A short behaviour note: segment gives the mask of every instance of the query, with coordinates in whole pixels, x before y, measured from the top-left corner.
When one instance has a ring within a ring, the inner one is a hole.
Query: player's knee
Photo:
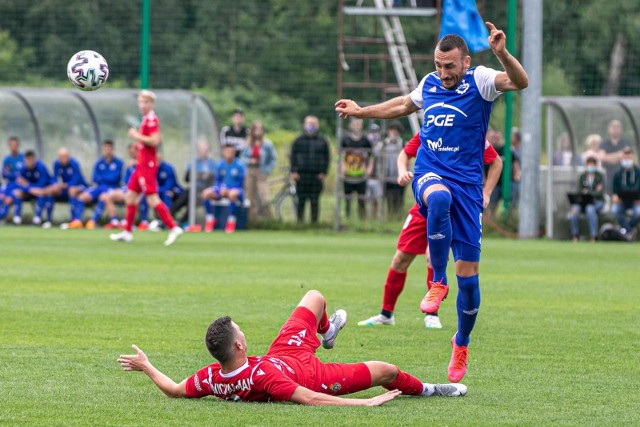
[[[462,277],[458,276],[458,286],[459,290],[467,292],[473,292],[479,288],[479,278],[478,274],[467,277]]]
[[[307,298],[320,299],[324,300],[324,296],[322,295],[320,291],[316,290],[310,290],[306,292],[304,298]]]
[[[397,378],[399,371],[398,367],[394,365],[384,362],[378,362],[377,371],[378,371],[379,379],[380,384],[384,385],[388,385],[392,383]]]
[[[451,195],[448,191],[444,190],[436,190],[428,195],[426,199],[428,210],[429,215],[436,215],[445,214],[449,212],[452,200]]]

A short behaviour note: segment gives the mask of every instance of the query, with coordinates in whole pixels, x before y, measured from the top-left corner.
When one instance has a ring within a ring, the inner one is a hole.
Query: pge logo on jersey
[[[426,108],[424,113],[425,121],[425,125],[427,128],[431,126],[442,127],[453,127],[455,122],[456,114],[454,113],[458,113],[466,118],[468,115],[458,108],[452,105],[446,104],[443,102],[438,102],[440,103],[435,103]],[[443,109],[452,110],[452,112],[443,113],[439,114],[429,114],[429,111],[439,107]]]

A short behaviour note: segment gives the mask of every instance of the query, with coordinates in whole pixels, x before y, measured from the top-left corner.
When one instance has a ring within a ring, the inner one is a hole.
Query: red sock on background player
[[[171,229],[175,227],[175,222],[170,213],[169,210],[165,204],[161,202],[161,203],[157,205],[154,209],[158,216],[165,224],[169,229]]]
[[[131,232],[132,230],[137,209],[137,207],[134,203],[133,205],[126,205],[125,221],[126,219],[125,229],[127,232]]]
[[[407,273],[402,273],[396,271],[390,266],[385,284],[383,298],[382,310],[389,313],[393,313],[397,300],[405,285]]]

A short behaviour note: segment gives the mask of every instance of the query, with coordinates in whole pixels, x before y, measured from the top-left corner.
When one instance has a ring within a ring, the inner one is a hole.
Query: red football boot
[[[226,224],[225,229],[225,233],[226,233],[230,234],[235,232],[236,228],[236,222],[234,221],[228,221]]]
[[[205,226],[204,229],[205,233],[211,233],[215,229],[216,221],[215,219],[211,219],[213,220],[208,220],[205,222]]]
[[[458,346],[455,341],[455,333],[452,340],[452,354],[448,368],[448,378],[450,382],[456,383],[460,382],[465,375],[466,374],[468,358],[468,346]]]

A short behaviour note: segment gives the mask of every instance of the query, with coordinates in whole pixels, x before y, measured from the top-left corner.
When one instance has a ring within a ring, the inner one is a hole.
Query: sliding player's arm
[[[121,355],[117,360],[125,371],[143,371],[166,396],[173,398],[187,397],[186,392],[186,379],[180,383],[176,383],[171,379],[154,367],[149,361],[144,352],[135,345],[131,345],[136,353],[135,355]]]
[[[309,405],[340,406],[379,406],[393,399],[402,393],[398,390],[389,391],[383,394],[367,399],[344,398],[315,392],[302,386],[298,386],[291,397],[289,401],[300,404]]]

